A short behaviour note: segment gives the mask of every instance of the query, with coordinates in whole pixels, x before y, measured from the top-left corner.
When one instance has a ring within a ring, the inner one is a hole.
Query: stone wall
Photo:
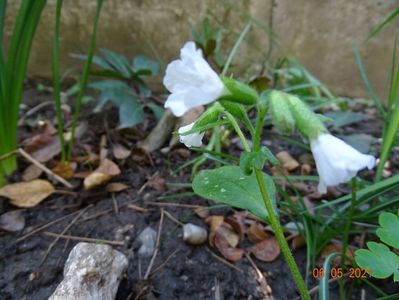
[[[179,49],[183,43],[191,38],[191,28],[200,24],[204,17],[209,16],[212,24],[225,28],[224,50],[228,52],[249,19],[253,19],[254,25],[245,42],[241,47],[234,62],[234,72],[237,76],[243,72],[249,74],[259,68],[271,49],[273,59],[286,54],[296,58],[318,78],[329,86],[335,94],[356,97],[368,97],[355,64],[352,44],[361,42],[370,30],[375,26],[391,11],[399,5],[399,0],[378,1],[374,0],[236,0],[167,0],[163,1],[151,0],[105,0],[98,31],[98,47],[104,47],[131,57],[137,54],[144,54],[153,58],[158,57],[164,67],[171,59],[178,56]],[[96,0],[65,0],[62,15],[60,48],[61,66],[64,71],[71,68],[79,69],[82,63],[70,57],[69,53],[83,53],[87,51],[96,3]],[[362,48],[362,53],[370,78],[378,92],[383,93],[386,89],[394,39],[398,32],[398,20]],[[29,67],[29,75],[51,76],[51,48],[54,20],[55,0],[48,0],[33,46]],[[17,11],[20,0],[9,0],[7,35],[9,35],[13,19]],[[273,46],[269,47],[270,27],[273,31]]]

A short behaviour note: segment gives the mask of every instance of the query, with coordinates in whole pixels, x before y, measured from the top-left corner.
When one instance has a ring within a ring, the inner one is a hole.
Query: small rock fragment
[[[58,286],[54,293],[50,296],[49,300],[110,300],[115,298],[119,283],[123,273],[127,267],[128,261],[125,255],[115,250],[109,245],[105,245],[81,242],[76,245],[70,253],[64,268],[64,279]]]
[[[183,226],[183,240],[187,243],[193,245],[198,245],[203,244],[207,239],[207,235],[208,237],[207,231],[203,228],[199,226],[189,223],[188,223]]]
[[[295,159],[286,151],[282,151],[278,153],[277,152],[276,156],[285,170],[289,171],[293,171],[294,170],[300,166],[299,162]]]
[[[16,232],[22,230],[25,226],[25,219],[23,215],[21,210],[13,210],[15,211],[10,211],[1,215],[0,218],[0,229],[11,232]]]
[[[152,256],[152,255],[155,250],[156,240],[157,236],[157,232],[149,226],[143,230],[137,238],[137,240],[141,245],[138,251],[139,256],[144,257],[148,257]]]

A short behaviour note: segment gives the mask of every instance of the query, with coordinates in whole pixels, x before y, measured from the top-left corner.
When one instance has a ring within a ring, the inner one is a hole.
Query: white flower
[[[171,93],[165,103],[165,108],[169,108],[175,116],[181,116],[191,108],[210,103],[227,93],[223,83],[215,71],[209,65],[203,57],[201,49],[196,49],[195,42],[189,41],[183,47],[180,54],[181,59],[173,61],[167,66],[166,73],[163,82],[165,86]]]
[[[361,153],[347,144],[343,141],[329,134],[321,134],[315,139],[311,141],[311,149],[315,160],[318,173],[320,178],[318,188],[319,193],[326,193],[328,186],[334,186],[348,181],[356,176],[357,172],[366,167],[371,170],[375,165],[376,161],[374,157],[370,155],[366,155]]]
[[[185,144],[185,146],[189,148],[192,147],[200,147],[202,144],[202,139],[204,135],[205,131],[201,133],[197,132],[191,134],[185,135],[181,135],[180,138],[180,142]],[[191,130],[195,122],[194,122],[182,127],[178,128],[178,133],[181,134]]]

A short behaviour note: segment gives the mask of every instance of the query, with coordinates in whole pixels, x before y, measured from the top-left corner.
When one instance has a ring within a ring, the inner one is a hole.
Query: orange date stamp
[[[325,268],[315,268],[312,270],[312,274],[314,278],[318,279],[322,279],[323,277],[327,275],[331,278],[342,278],[347,276],[349,279],[370,278],[372,273],[371,269],[367,268],[352,268],[354,267],[349,268],[348,273],[344,274],[344,271],[340,268],[336,268],[334,267],[330,269],[328,274],[326,274],[326,270],[323,269]]]

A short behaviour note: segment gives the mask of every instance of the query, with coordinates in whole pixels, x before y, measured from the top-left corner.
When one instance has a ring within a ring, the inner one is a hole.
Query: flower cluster
[[[373,168],[377,162],[373,156],[363,154],[329,133],[318,116],[311,111],[299,98],[277,91],[268,91],[269,102],[267,102],[271,109],[274,125],[286,132],[291,132],[296,128],[309,139],[311,150],[315,159],[316,166],[320,179],[318,187],[319,192],[325,193],[328,186],[334,186],[348,181],[356,176],[357,172],[365,168]],[[237,110],[237,104],[257,104],[258,98],[257,93],[249,86],[229,78],[221,78],[211,67],[204,58],[201,50],[196,48],[195,42],[187,42],[181,50],[180,59],[171,62],[167,67],[163,82],[165,86],[171,93],[165,103],[165,108],[169,108],[173,114],[180,117],[193,107],[209,104],[218,100],[222,101],[230,101],[231,105],[223,105],[224,108],[231,107]],[[201,121],[197,120],[178,129],[180,136],[180,141],[188,147],[201,147],[204,132],[195,131]],[[204,113],[205,117],[201,117],[202,121],[217,118],[222,111],[221,106],[215,106]],[[230,111],[233,115],[236,111]]]

